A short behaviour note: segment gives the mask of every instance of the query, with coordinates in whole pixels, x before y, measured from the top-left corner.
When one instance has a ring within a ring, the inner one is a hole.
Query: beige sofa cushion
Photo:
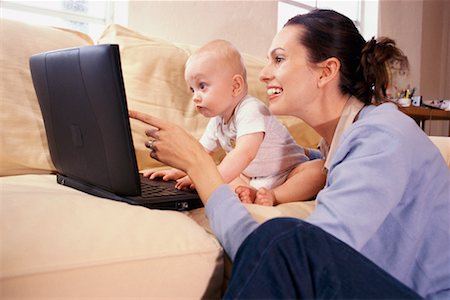
[[[55,169],[50,159],[41,113],[34,90],[29,69],[29,58],[32,54],[57,49],[92,44],[92,40],[86,35],[72,31],[54,28],[33,26],[22,23],[4,19],[0,19],[0,36],[2,41],[0,45],[0,63],[1,67],[0,94],[0,121],[2,125],[0,147],[0,176],[31,173],[49,173]]]
[[[1,134],[0,176],[35,173],[50,173],[55,169],[50,159],[42,117],[32,84],[28,61],[31,54],[57,49],[92,44],[90,38],[78,32],[54,28],[33,26],[18,22],[1,19],[0,33],[4,42],[0,46],[0,62],[2,66],[2,74],[9,74],[0,81],[1,106],[0,111],[0,121],[9,127],[2,127]],[[184,81],[184,64],[190,54],[195,50],[196,46],[175,44],[156,38],[150,38],[118,25],[111,25],[100,38],[99,43],[116,43],[120,45],[124,80],[130,108],[150,113],[170,120],[182,126],[196,137],[201,135],[208,120],[196,112],[190,100],[191,95]],[[318,135],[303,122],[291,117],[280,117],[299,143],[307,147],[315,147],[319,139]],[[144,130],[146,126],[132,119],[132,130],[139,168],[157,167],[162,165],[148,158],[148,152],[144,146],[145,139]],[[248,71],[249,90],[251,94],[261,99],[265,98],[265,87],[258,79],[258,75],[264,64],[261,59],[244,54],[244,57]]]
[[[97,43],[117,43],[120,47],[123,75],[127,96],[128,108],[137,110],[167,119],[180,125],[196,137],[200,137],[206,126],[208,119],[197,113],[191,101],[191,94],[184,80],[184,71],[185,63],[191,53],[195,50],[197,46],[177,44],[160,39],[143,35],[119,25],[111,25],[104,32]],[[245,64],[247,69],[250,94],[261,99],[266,99],[265,85],[259,81],[259,73],[264,66],[265,61],[251,55],[243,54]],[[146,125],[132,119],[131,124],[139,169],[162,166],[148,157],[148,151],[144,146],[146,138],[144,132]],[[316,147],[320,137],[308,126],[302,121],[292,117],[279,117],[282,121],[295,136],[296,140],[302,145],[309,147]]]
[[[436,136],[429,136],[429,137],[439,150],[444,158],[445,162],[450,169],[450,137]]]
[[[78,298],[85,297],[104,297],[109,299],[117,297],[138,298],[186,298],[190,299],[211,298],[219,295],[223,279],[223,260],[222,249],[216,239],[183,213],[171,211],[150,210],[146,208],[94,197],[57,184],[54,175],[21,175],[0,177],[1,196],[0,201],[0,234],[1,238],[0,257],[0,298],[19,297],[47,298],[52,297],[63,298],[69,296]]]

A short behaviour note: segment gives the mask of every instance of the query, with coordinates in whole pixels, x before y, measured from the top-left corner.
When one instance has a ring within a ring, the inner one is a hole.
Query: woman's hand
[[[203,147],[194,137],[178,126],[170,122],[142,113],[134,111],[128,111],[131,118],[139,120],[149,125],[153,126],[153,128],[148,128],[144,133],[150,138],[146,143],[146,147],[150,149],[150,156],[155,159],[165,164],[186,172],[191,179],[204,203],[205,203],[213,191],[224,182],[211,156],[205,151]]]
[[[196,139],[178,126],[164,120],[142,113],[134,111],[130,111],[129,114],[130,117],[141,121],[154,127],[146,129],[145,134],[150,138],[146,145],[150,150],[150,156],[155,159],[173,167],[186,172],[190,167],[196,163],[195,160],[198,159],[202,160],[202,156],[208,156]]]

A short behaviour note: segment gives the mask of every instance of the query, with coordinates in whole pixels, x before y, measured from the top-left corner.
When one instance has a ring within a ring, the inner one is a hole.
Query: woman
[[[331,10],[316,10],[309,13],[292,18],[275,37],[269,50],[269,62],[261,73],[261,80],[267,84],[271,111],[276,114],[287,114],[299,117],[311,126],[323,137],[322,150],[326,156],[327,184],[316,197],[317,207],[307,220],[284,218],[274,219],[260,225],[254,221],[235,195],[223,181],[214,163],[195,139],[173,124],[141,113],[130,112],[130,116],[157,127],[146,131],[151,140],[147,143],[152,157],[187,172],[205,204],[205,210],[212,228],[228,255],[234,260],[233,273],[225,298],[424,298],[450,299],[450,235],[449,231],[450,183],[448,168],[439,152],[412,119],[401,113],[393,103],[383,103],[389,78],[385,66],[394,60],[407,67],[407,60],[391,39],[365,42],[350,19]]]

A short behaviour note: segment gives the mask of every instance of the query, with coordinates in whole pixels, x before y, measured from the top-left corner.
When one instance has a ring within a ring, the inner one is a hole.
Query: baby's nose
[[[198,103],[201,102],[201,99],[199,95],[195,93],[194,92],[192,99],[192,100],[194,103]]]

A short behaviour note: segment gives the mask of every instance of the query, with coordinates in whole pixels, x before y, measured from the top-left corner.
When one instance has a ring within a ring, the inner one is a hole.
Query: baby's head
[[[228,72],[233,75],[237,74],[242,76],[246,83],[246,71],[242,56],[238,50],[229,42],[225,40],[214,40],[209,42],[200,48],[191,55],[186,63],[186,70],[185,77],[187,78],[194,65],[197,69],[203,72],[209,71],[223,72]],[[209,70],[209,66],[214,67],[210,70]]]
[[[208,113],[202,111],[203,107],[213,109],[217,106],[219,101],[224,102],[229,102],[237,104],[247,93],[248,90],[246,78],[246,71],[241,54],[230,42],[223,40],[214,40],[205,45],[192,54],[186,63],[185,74],[185,78],[187,83],[194,95],[194,102],[199,103],[198,108],[201,113],[208,116],[222,115],[222,111],[211,111]]]

